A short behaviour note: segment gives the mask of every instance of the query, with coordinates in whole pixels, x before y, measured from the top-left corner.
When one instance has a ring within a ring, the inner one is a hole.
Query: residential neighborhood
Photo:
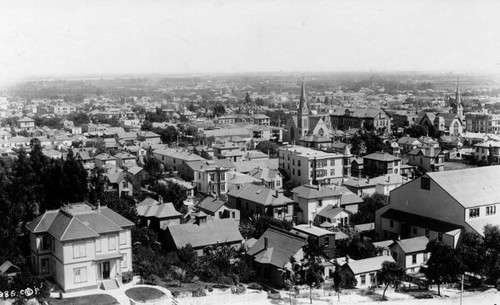
[[[0,49],[0,305],[78,305],[337,304],[500,304],[500,91],[497,14],[500,9],[494,2],[422,3],[386,1],[257,1],[208,0],[204,2],[111,0],[100,3],[20,0],[1,4],[0,35],[5,42]]]

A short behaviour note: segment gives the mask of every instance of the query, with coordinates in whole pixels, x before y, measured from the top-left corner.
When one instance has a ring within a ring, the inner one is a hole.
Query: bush
[[[161,280],[159,276],[153,274],[148,276],[144,279],[144,283],[148,285],[159,285],[161,282]]]
[[[122,275],[122,282],[125,284],[131,282],[133,278],[133,274],[130,270],[129,272],[124,272]]]
[[[233,279],[229,277],[225,276],[222,276],[218,278],[217,282],[220,284],[229,285],[233,285],[234,283]]]
[[[202,297],[206,296],[206,294],[205,290],[201,287],[200,287],[195,290],[190,291],[192,292],[192,297]]]
[[[246,289],[243,285],[239,285],[237,286],[231,287],[231,293],[234,294],[241,294],[245,293]]]
[[[248,284],[248,289],[261,290],[264,288],[259,284],[254,282]]]

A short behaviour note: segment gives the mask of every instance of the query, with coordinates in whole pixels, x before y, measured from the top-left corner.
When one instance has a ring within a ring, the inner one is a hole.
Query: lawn
[[[183,282],[181,287],[179,287],[179,281],[162,281],[160,284],[161,286],[166,288],[170,290],[172,293],[177,292],[181,292],[192,291],[201,288],[208,288],[212,287],[217,284],[215,283],[211,283],[198,281],[194,282]]]
[[[51,304],[58,305],[85,305],[89,304],[100,305],[115,305],[120,303],[116,299],[109,295],[105,294],[96,294],[92,295],[70,298],[65,298],[61,299],[55,298],[51,298]]]
[[[143,302],[146,301],[159,299],[166,295],[165,294],[165,293],[155,288],[145,287],[134,287],[125,291],[125,293],[129,298],[134,300],[135,301]]]

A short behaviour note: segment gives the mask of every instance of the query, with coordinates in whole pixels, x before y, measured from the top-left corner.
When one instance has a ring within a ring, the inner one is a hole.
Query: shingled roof
[[[285,230],[272,227],[269,227],[253,246],[248,250],[247,254],[254,257],[255,261],[261,263],[270,264],[279,268],[283,268],[289,261],[290,257],[300,251],[307,241],[307,237],[304,235],[291,232]],[[265,242],[267,238],[267,247],[265,247]]]
[[[252,184],[246,184],[240,190],[234,189],[228,192],[228,196],[232,196],[237,198],[241,198],[253,202],[267,206],[283,206],[294,202],[293,200],[283,195],[283,193],[278,191]]]
[[[81,203],[69,206],[59,210],[48,211],[33,220],[26,226],[28,230],[34,233],[48,233],[56,239],[60,241],[67,241],[76,240],[99,237],[102,234],[121,231],[123,228],[133,226],[134,224],[120,215],[106,207],[95,209],[86,204]]]
[[[194,248],[198,248],[218,244],[242,242],[243,238],[240,233],[237,222],[229,218],[228,219],[212,220],[199,225],[190,223],[186,224],[172,225],[166,228],[168,235],[169,233],[178,249],[190,244]]]

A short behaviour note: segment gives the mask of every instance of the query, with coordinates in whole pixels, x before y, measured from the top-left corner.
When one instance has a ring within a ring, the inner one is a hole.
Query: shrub
[[[264,288],[259,284],[254,282],[248,284],[248,289],[261,290]]]
[[[241,294],[245,293],[246,289],[243,285],[237,285],[239,286],[235,286],[231,287],[231,293],[234,294]]]
[[[206,294],[205,290],[201,287],[200,287],[195,290],[190,291],[192,292],[192,297],[202,297],[206,296]]]
[[[160,277],[156,275],[153,274],[148,276],[144,279],[144,283],[148,285],[159,285],[161,281]]]
[[[133,273],[130,271],[126,272],[125,271],[122,275],[122,282],[126,284],[127,283],[131,282],[133,278]]]
[[[209,292],[213,292],[214,288],[213,290],[213,287],[209,287],[208,290]]]
[[[238,285],[239,285],[240,281],[240,279],[238,275],[236,274],[231,274],[231,276],[230,276],[233,282],[233,284]]]
[[[233,285],[234,283],[233,279],[229,277],[226,276],[222,276],[218,278],[218,283],[220,284],[229,285]]]

